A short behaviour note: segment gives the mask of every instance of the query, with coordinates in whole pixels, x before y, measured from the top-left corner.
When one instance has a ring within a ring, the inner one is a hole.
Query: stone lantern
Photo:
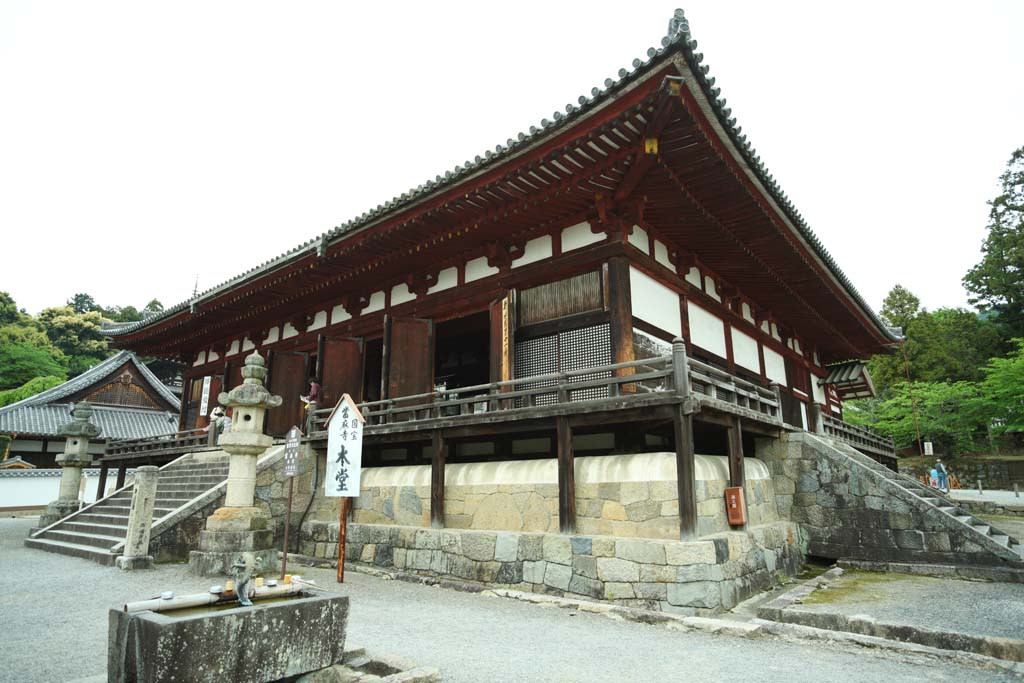
[[[218,398],[220,404],[233,409],[231,431],[221,436],[219,444],[230,457],[225,504],[208,517],[205,530],[200,533],[199,550],[190,552],[190,571],[204,576],[230,573],[232,564],[239,554],[246,554],[248,560],[262,559],[262,568],[271,569],[277,564],[277,552],[273,545],[273,531],[268,529],[270,518],[263,509],[254,505],[257,460],[273,443],[273,439],[263,433],[266,410],[282,405],[282,398],[271,394],[263,385],[267,372],[264,359],[255,351],[246,358],[241,372],[244,382],[228,392],[222,392]]]
[[[62,469],[58,499],[50,503],[46,508],[39,521],[40,528],[46,527],[79,510],[81,505],[79,495],[81,483],[82,469],[91,464],[92,458],[89,452],[90,439],[94,438],[100,434],[101,430],[89,421],[93,411],[90,404],[83,401],[75,405],[73,411],[73,420],[59,428],[58,434],[66,437],[64,452],[57,456],[56,462]]]

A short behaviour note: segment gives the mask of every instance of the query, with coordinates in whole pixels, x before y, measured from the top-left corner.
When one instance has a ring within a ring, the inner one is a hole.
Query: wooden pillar
[[[559,516],[560,532],[565,533],[575,533],[576,525],[574,458],[572,439],[572,431],[567,418],[559,415],[556,419],[559,498]]]
[[[808,405],[808,415],[809,429],[812,433],[823,434],[824,430],[823,418],[821,405],[812,400]]]
[[[635,358],[633,342],[633,330],[629,262],[627,258],[619,256],[610,258],[607,265],[607,301],[610,317],[611,360],[613,364],[633,361]],[[637,389],[632,383],[620,386],[621,393],[631,393]],[[615,371],[618,376],[633,374],[633,368],[626,368]]]
[[[695,465],[693,435],[693,414],[684,414],[682,406],[677,406],[673,413],[673,429],[676,453],[677,488],[679,504],[680,541],[694,540],[697,536],[697,509],[695,489]]]
[[[445,481],[446,441],[441,431],[433,431],[432,436],[432,442],[433,450],[431,470],[431,527],[436,528],[444,528],[444,495]]]
[[[745,487],[744,457],[742,443],[741,422],[739,416],[730,416],[728,428],[728,458],[730,486],[737,487]]]
[[[102,499],[104,496],[109,468],[109,464],[101,461],[99,477],[97,487],[97,501]]]
[[[119,490],[124,487],[127,467],[126,464],[119,465],[115,489]]]

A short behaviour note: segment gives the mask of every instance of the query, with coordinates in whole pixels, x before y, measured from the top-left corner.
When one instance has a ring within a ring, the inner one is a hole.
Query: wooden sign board
[[[351,397],[346,392],[329,415],[326,425],[328,436],[325,488],[325,495],[331,497],[358,497],[360,490],[361,458],[364,419]]]
[[[299,450],[302,434],[297,426],[292,426],[286,435],[284,455],[284,476],[293,477],[298,474],[298,462]]]

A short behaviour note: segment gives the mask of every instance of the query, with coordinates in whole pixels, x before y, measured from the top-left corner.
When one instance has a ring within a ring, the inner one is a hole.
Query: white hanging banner
[[[201,402],[199,411],[199,415],[206,418],[209,407],[210,392],[212,380],[212,376],[206,376],[203,378],[202,389]]]
[[[360,492],[361,456],[364,418],[347,392],[342,397],[328,418],[326,425],[328,433],[327,457],[325,483],[325,495],[331,497],[358,497]]]

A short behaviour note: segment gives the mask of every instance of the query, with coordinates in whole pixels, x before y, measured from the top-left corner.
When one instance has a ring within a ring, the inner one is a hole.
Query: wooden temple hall
[[[112,333],[115,345],[143,354],[183,359],[188,365],[179,430],[204,427],[219,392],[239,384],[244,358],[256,350],[268,361],[270,390],[285,402],[268,413],[266,430],[275,437],[304,424],[316,449],[326,447],[319,423],[344,392],[352,395],[367,416],[363,466],[431,465],[431,520],[443,524],[445,465],[469,462],[557,459],[560,527],[575,528],[574,457],[647,452],[675,452],[682,536],[696,530],[693,484],[694,454],[728,456],[730,483],[743,484],[744,458],[754,456],[754,439],[801,428],[846,440],[879,460],[892,455],[892,443],[843,422],[843,399],[871,394],[871,382],[861,361],[897,340],[857,293],[767,171],[739,128],[678,12],[663,45],[577,101],[484,154],[303,245],[158,315]],[[322,384],[322,400],[309,425],[302,401],[312,375]]]

